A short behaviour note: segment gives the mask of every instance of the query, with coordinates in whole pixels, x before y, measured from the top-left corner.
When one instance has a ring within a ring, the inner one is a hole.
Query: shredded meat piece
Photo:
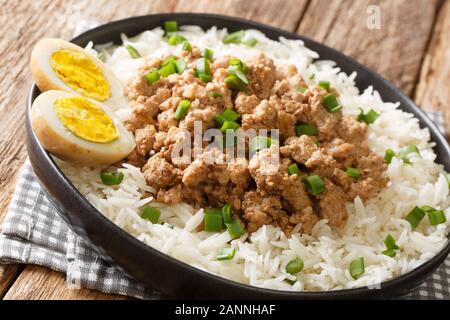
[[[225,78],[229,76],[229,63],[232,56],[223,56],[212,60],[210,64],[212,76],[211,81],[203,82],[196,73],[197,59],[202,58],[202,50],[194,46],[190,52],[182,51],[177,58],[184,59],[188,67],[182,74],[174,73],[150,85],[144,77],[149,71],[158,69],[165,58],[147,60],[126,85],[125,92],[130,101],[131,114],[125,123],[127,129],[134,134],[136,147],[125,161],[141,168],[147,184],[156,189],[152,194],[157,201],[170,204],[185,202],[194,205],[220,207],[227,203],[232,205],[234,218],[243,222],[250,233],[267,224],[279,226],[286,234],[299,229],[303,233],[310,233],[316,223],[322,218],[329,220],[330,224],[340,227],[347,222],[346,201],[352,201],[358,196],[364,201],[377,195],[387,184],[386,165],[383,159],[370,150],[367,143],[367,125],[358,121],[354,116],[343,116],[341,111],[330,113],[324,105],[323,98],[329,92],[316,86],[308,85],[294,65],[276,66],[273,61],[262,53],[244,61],[249,82],[246,91],[238,91],[225,83]],[[279,141],[272,135],[273,142],[271,146],[254,154],[249,149],[250,137],[246,136],[244,146],[233,146],[225,150],[209,146],[207,139],[195,142],[192,136],[196,122],[200,123],[202,132],[210,128],[220,129],[220,116],[228,107],[239,115],[236,123],[244,130],[279,129]],[[324,182],[325,191],[314,197],[306,191],[303,181],[305,177],[312,174],[318,174]],[[314,136],[305,135],[297,136],[295,126],[299,124],[310,124],[316,126],[318,133]],[[175,119],[175,113],[182,99],[190,102],[188,113],[179,120]],[[358,178],[351,177],[345,172],[349,166],[359,169],[361,174]],[[237,157],[231,154],[240,147],[246,152]],[[299,172],[293,174],[288,168],[296,163]],[[332,92],[339,98],[338,92],[331,88]]]

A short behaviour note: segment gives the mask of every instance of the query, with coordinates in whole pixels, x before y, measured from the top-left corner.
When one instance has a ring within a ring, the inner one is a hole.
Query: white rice
[[[378,93],[370,86],[361,95],[353,82],[357,74],[346,75],[331,61],[311,62],[319,55],[303,46],[302,41],[281,38],[279,42],[268,39],[260,32],[253,30],[246,31],[258,39],[258,44],[253,48],[233,44],[225,45],[221,40],[227,31],[223,29],[212,28],[205,32],[195,26],[185,26],[181,33],[193,44],[201,48],[213,48],[216,57],[230,54],[241,59],[263,52],[279,64],[294,64],[306,80],[315,73],[315,81],[327,80],[339,91],[345,114],[356,114],[359,106],[367,111],[373,108],[382,115],[369,129],[368,139],[370,147],[382,157],[387,148],[395,150],[410,144],[418,145],[422,157],[413,159],[411,165],[405,165],[395,157],[386,171],[390,181],[385,190],[365,204],[358,198],[347,204],[350,219],[343,229],[332,228],[325,219],[316,224],[311,235],[292,234],[288,239],[280,229],[270,225],[264,226],[250,236],[246,235],[230,242],[229,232],[218,233],[196,232],[197,227],[203,222],[203,210],[197,211],[187,204],[166,205],[157,203],[151,204],[161,209],[161,224],[154,224],[139,217],[141,206],[150,202],[153,198],[142,198],[145,192],[154,191],[146,184],[140,169],[125,164],[120,170],[126,175],[120,187],[103,186],[99,178],[100,168],[76,168],[66,163],[61,163],[62,169],[84,196],[104,215],[123,229],[147,244],[165,253],[200,269],[237,281],[260,287],[284,290],[304,291],[331,290],[374,285],[410,271],[428,260],[445,245],[450,228],[450,204],[449,189],[442,166],[433,162],[436,158],[428,129],[420,129],[417,118],[398,109],[399,103],[383,102]],[[131,43],[144,56],[160,56],[165,53],[178,53],[182,48],[169,46],[163,38],[163,29],[157,28],[130,39],[123,35],[124,44]],[[108,63],[117,76],[125,83],[145,60],[131,59],[125,48],[106,45],[95,49],[104,51]],[[447,223],[431,227],[426,217],[415,231],[404,218],[415,205],[426,205],[445,210]],[[349,272],[349,262],[360,256],[364,257],[366,267],[364,275],[354,281]],[[388,233],[395,238],[400,249],[395,257],[391,258],[381,253],[385,249],[383,240]],[[285,272],[286,264],[297,255],[304,261],[304,268],[302,272],[294,276]],[[231,246],[236,249],[236,255],[232,261],[214,261],[220,249]],[[116,111],[120,115],[127,115],[127,108]],[[95,55],[95,50],[90,46],[89,50]]]

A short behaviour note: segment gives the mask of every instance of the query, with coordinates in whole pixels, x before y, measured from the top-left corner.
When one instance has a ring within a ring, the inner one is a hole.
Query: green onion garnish
[[[446,175],[446,179],[449,187],[450,189],[450,173],[447,173]]]
[[[176,110],[175,115],[175,119],[180,120],[184,118],[189,110],[191,106],[191,105],[190,101],[186,100],[182,100],[179,104]]]
[[[424,218],[425,214],[423,210],[416,206],[406,217],[405,220],[406,220],[411,224],[412,228],[413,229],[417,228],[423,218]]]
[[[357,117],[357,121],[361,122],[365,122],[368,125],[374,123],[379,116],[379,115],[376,111],[372,109],[366,114],[365,115],[362,109],[363,108],[359,108],[359,112],[360,112]]]
[[[427,213],[429,220],[430,224],[434,226],[434,225],[438,225],[446,222],[446,219],[445,214],[443,210],[433,210]]]
[[[298,257],[297,257],[289,261],[289,262],[286,266],[286,272],[293,275],[294,274],[301,272],[303,270],[304,264],[302,260]]]
[[[230,87],[240,91],[246,91],[246,86],[239,78],[234,75],[229,75],[231,76],[226,77],[224,81]]]
[[[201,58],[197,60],[196,65],[196,69],[199,74],[203,74],[210,75],[211,73],[210,65],[208,60],[204,58]]]
[[[335,112],[339,111],[342,107],[339,104],[336,97],[333,93],[330,93],[323,98],[323,102],[328,111],[332,113]]]
[[[204,223],[204,231],[215,232],[219,232],[223,229],[222,218],[222,214],[221,209],[213,208],[206,208],[205,210]]]
[[[190,52],[192,50],[192,46],[189,41],[185,40],[184,39],[182,46],[182,50],[185,51]]]
[[[389,233],[384,240],[384,245],[385,243],[386,249],[381,253],[383,254],[390,257],[395,257],[396,253],[395,250],[399,249],[400,248],[396,245],[395,240]]]
[[[213,60],[214,52],[212,49],[206,48],[204,50],[204,55],[203,53],[204,58],[210,60],[210,61]]]
[[[164,28],[166,33],[178,32],[178,25],[176,21],[165,21],[164,24]]]
[[[258,136],[252,139],[250,148],[251,152],[255,153],[267,148],[269,148],[272,144],[272,140],[270,137]]]
[[[245,32],[244,30],[240,30],[229,34],[225,37],[223,41],[225,44],[234,43],[240,43],[243,38],[245,34]]]
[[[359,278],[365,272],[364,259],[363,257],[359,257],[351,262],[350,265],[350,273],[351,275],[355,280]]]
[[[319,81],[318,86],[320,88],[325,89],[328,93],[330,90],[330,82],[328,81]]]
[[[105,62],[106,58],[105,54],[103,54],[105,53],[101,51],[97,53],[97,58],[103,62]]]
[[[131,45],[127,45],[126,48],[128,52],[131,57],[131,58],[136,59],[141,57],[141,56],[137,49]]]
[[[231,204],[228,203],[223,206],[221,212],[222,210],[222,215],[224,223],[231,223],[232,221],[232,217]]]
[[[318,133],[317,127],[311,124],[300,124],[302,125],[297,125],[296,124],[295,129],[297,136],[306,135],[317,135]]]
[[[245,231],[241,224],[239,220],[235,220],[233,221],[225,224],[231,237],[231,239],[235,239],[245,234]]]
[[[223,97],[223,94],[222,94],[218,92],[211,92],[211,94],[210,95],[215,98],[222,97]]]
[[[316,196],[321,193],[325,191],[325,189],[323,181],[319,175],[315,174],[309,176],[305,178],[304,183],[306,187],[307,190],[314,196]]]
[[[103,184],[108,185],[118,185],[123,181],[124,177],[124,176],[123,172],[101,172],[100,175]]]
[[[392,158],[396,156],[395,152],[391,149],[387,149],[385,153],[384,159],[387,164],[390,164],[392,160]]]
[[[249,47],[254,47],[257,43],[258,42],[257,39],[251,36],[249,37],[244,37],[244,39],[240,42],[243,44]]]
[[[225,121],[221,127],[220,130],[222,133],[226,133],[228,129],[234,131],[239,128],[239,124],[233,121],[229,121],[225,120]]]
[[[222,115],[216,115],[214,118],[217,123],[221,126],[223,125],[226,120]]]
[[[203,83],[207,83],[211,81],[212,80],[212,76],[210,75],[203,74],[199,74],[198,77]]]
[[[223,117],[228,121],[235,121],[239,118],[239,114],[234,111],[230,108],[226,108],[222,114]]]
[[[309,78],[309,80],[314,80],[315,78],[315,74],[311,74]]]
[[[148,84],[151,85],[158,81],[160,78],[158,71],[155,70],[153,71],[148,72],[145,76],[146,79]]]
[[[151,206],[147,205],[146,205],[143,210],[141,216],[144,219],[150,221],[154,224],[156,224],[158,221],[160,217],[160,210]]]
[[[177,73],[176,66],[175,62],[171,61],[172,62],[168,62],[165,66],[164,64],[158,71],[159,75],[162,77],[166,77],[172,74]]]
[[[186,62],[182,59],[179,59],[175,62],[177,73],[181,74],[187,69],[187,65]]]
[[[420,157],[420,152],[416,145],[408,145],[400,150],[398,153],[398,157],[403,160],[404,163],[409,164],[411,163],[409,156],[410,154],[415,153]]]
[[[289,175],[292,175],[297,174],[297,176],[300,172],[298,165],[295,163],[293,164],[288,167],[288,171]]]
[[[231,65],[228,69],[230,75],[234,75],[246,85],[248,85],[248,79],[246,75],[242,70],[242,69],[235,65]]]
[[[234,66],[236,66],[245,73],[247,73],[247,68],[245,64],[240,60],[236,58],[230,58],[229,63],[229,65]]]
[[[356,179],[360,178],[361,174],[360,170],[357,168],[351,167],[347,167],[346,170],[347,175],[352,178]]]
[[[216,260],[221,261],[229,260],[233,259],[234,256],[236,251],[235,248],[223,248],[220,252],[218,256],[217,255]]]
[[[176,34],[169,36],[168,41],[169,45],[177,45],[182,43],[186,40],[183,36]]]
[[[298,87],[297,90],[298,91],[302,93],[304,93],[308,90],[307,89],[306,87]]]

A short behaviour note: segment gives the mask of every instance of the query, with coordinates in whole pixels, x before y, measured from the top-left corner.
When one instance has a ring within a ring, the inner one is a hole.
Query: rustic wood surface
[[[258,21],[308,36],[344,52],[370,67],[391,81],[428,110],[442,111],[450,124],[450,92],[448,88],[450,76],[450,0],[357,0],[258,0],[157,0],[153,1],[141,0],[94,1],[60,0],[19,1],[11,0],[0,0],[0,88],[2,95],[0,102],[0,184],[0,224],[4,216],[13,191],[19,170],[26,157],[24,142],[25,131],[23,124],[25,101],[31,82],[28,58],[32,47],[41,37],[48,36],[70,39],[82,21],[106,22],[136,15],[164,12],[204,12],[237,16]],[[11,265],[0,267],[0,298],[11,299],[123,299],[124,297],[113,296],[85,289],[79,290],[68,289],[62,274],[41,267]],[[381,17],[380,29],[368,29],[367,24],[369,5],[379,5]]]

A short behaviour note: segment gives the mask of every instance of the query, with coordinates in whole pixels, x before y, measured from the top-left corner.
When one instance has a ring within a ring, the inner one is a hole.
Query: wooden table
[[[0,0],[0,116],[0,223],[5,215],[7,206],[13,193],[18,172],[26,157],[24,119],[25,100],[32,81],[28,63],[31,49],[40,38],[46,36],[70,39],[80,21],[106,22],[131,16],[165,12],[201,12],[216,13],[247,18],[275,26],[307,36],[342,51],[378,72],[400,88],[426,110],[442,111],[450,124],[450,21],[450,0],[240,0],[100,0],[90,1],[68,0],[30,0],[24,1]],[[64,275],[41,267],[26,265],[0,266],[0,298],[9,299],[123,299],[124,297],[107,295],[89,290],[71,290],[66,287]],[[367,24],[375,21],[373,13],[380,9],[380,29],[369,28]],[[445,130],[450,134],[450,126]]]

